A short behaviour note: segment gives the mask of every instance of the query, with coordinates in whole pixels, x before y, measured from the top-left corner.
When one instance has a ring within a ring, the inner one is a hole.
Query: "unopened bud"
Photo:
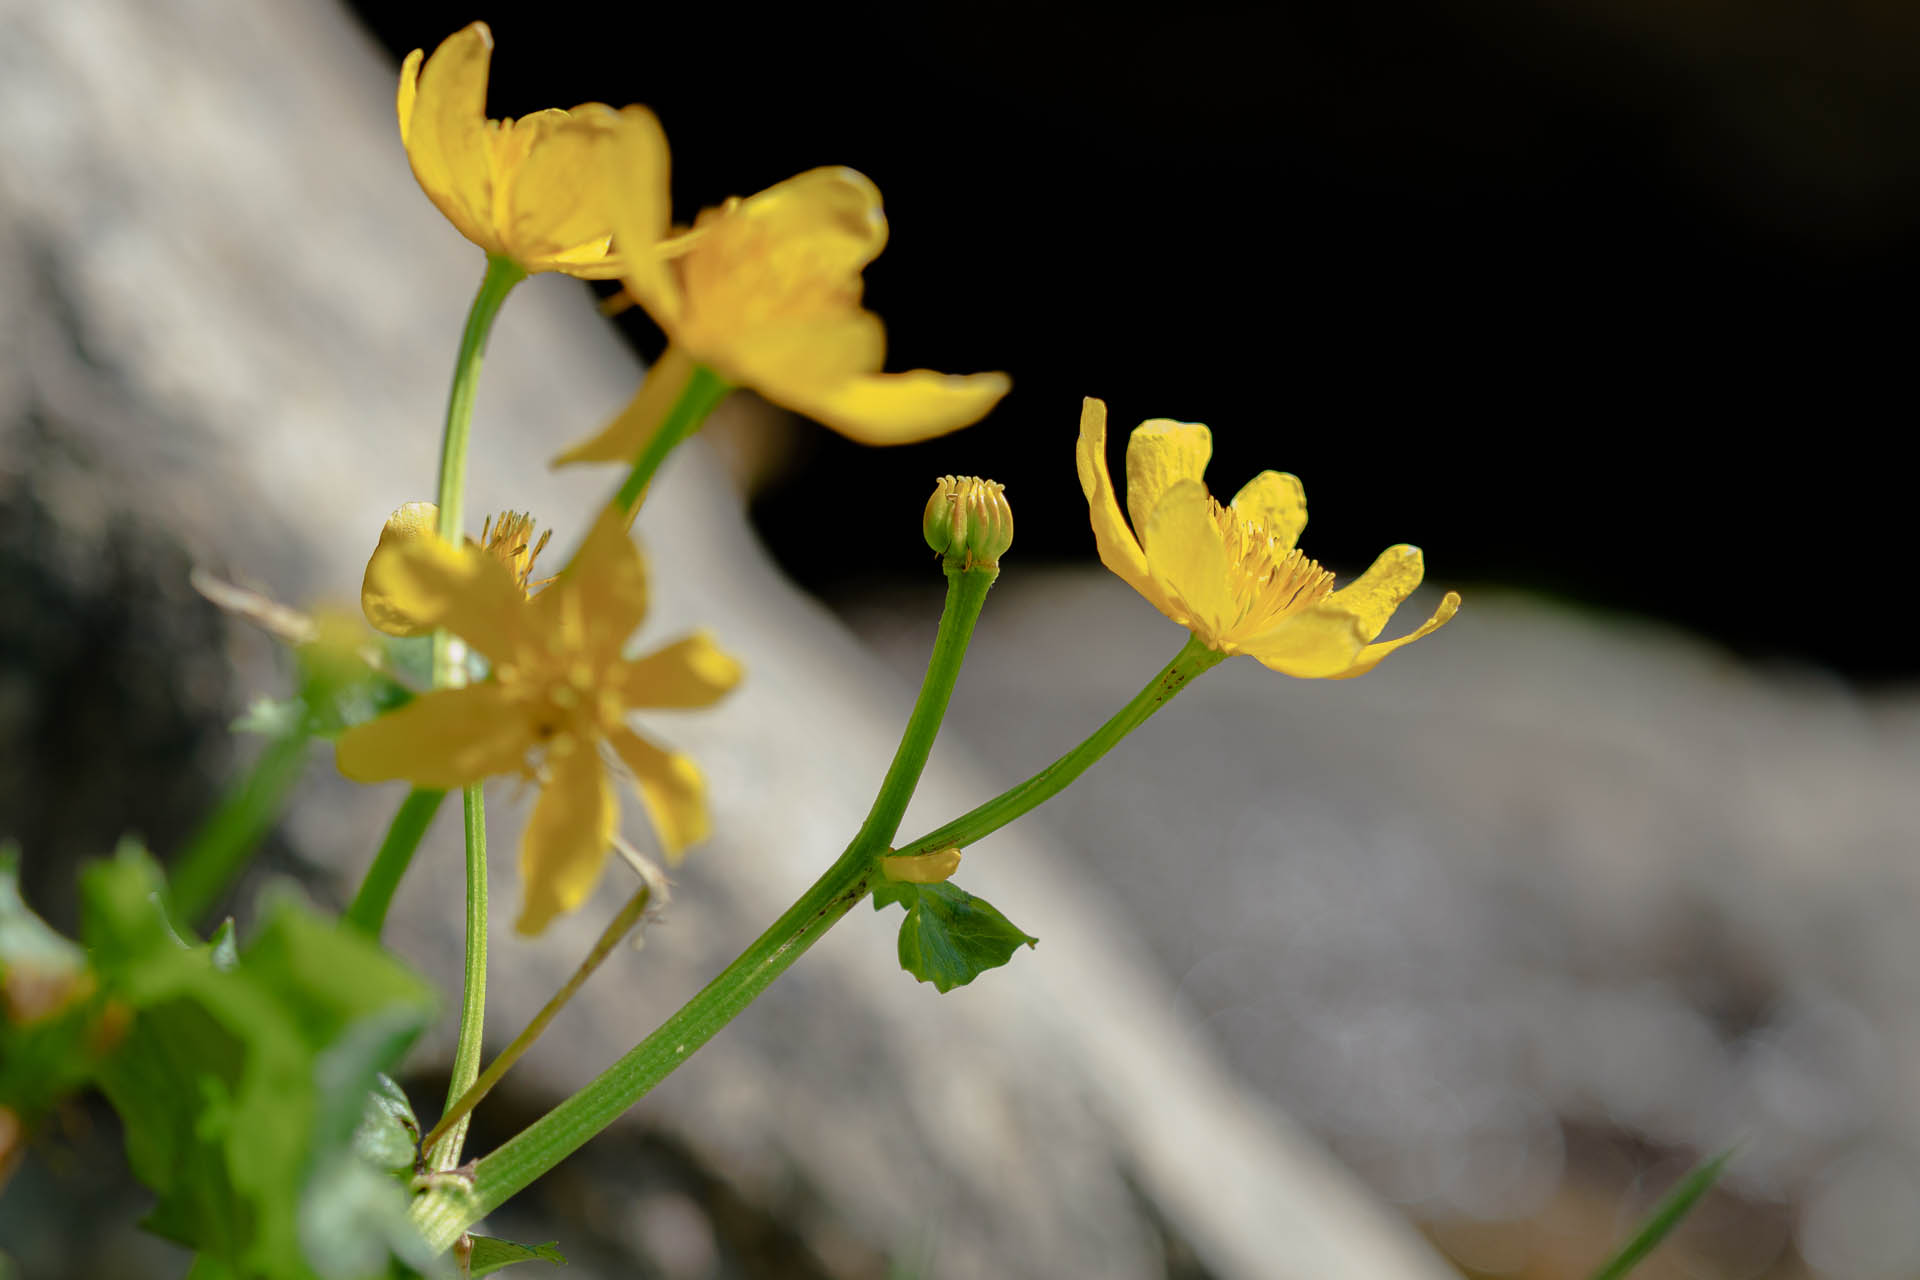
[[[897,882],[921,884],[941,883],[949,879],[957,870],[961,860],[959,848],[948,848],[932,853],[909,855],[887,855],[881,859],[881,869],[887,879]]]
[[[1013,537],[1013,516],[1001,484],[980,478],[947,476],[940,479],[924,513],[923,530],[929,546],[944,557],[949,567],[997,569],[1000,556],[1009,548]]]

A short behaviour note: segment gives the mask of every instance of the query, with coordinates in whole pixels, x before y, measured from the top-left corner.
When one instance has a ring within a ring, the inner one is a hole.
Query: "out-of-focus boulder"
[[[430,491],[448,368],[481,261],[416,190],[394,133],[392,72],[332,5],[5,0],[0,23],[0,466],[14,501],[65,514],[48,547],[83,558],[115,521],[146,532],[153,574],[180,575],[188,557],[289,600],[350,602],[385,513]],[[749,1273],[878,1275],[888,1254],[955,1276],[1151,1276],[1196,1264],[1223,1277],[1434,1277],[1442,1272],[1411,1231],[1222,1068],[1098,888],[1066,874],[1055,844],[1028,827],[996,842],[990,881],[1043,948],[943,999],[895,968],[892,919],[863,910],[596,1149],[497,1220],[525,1238],[560,1237],[585,1273]],[[525,1115],[590,1077],[707,979],[833,858],[864,812],[910,702],[910,689],[771,571],[711,458],[695,446],[662,476],[638,526],[655,568],[653,639],[705,625],[749,664],[750,682],[716,714],[658,718],[657,733],[696,754],[710,775],[719,837],[690,861],[669,918],[599,976],[480,1119]],[[572,282],[544,277],[520,287],[496,332],[480,389],[469,509],[532,508],[568,545],[615,479],[604,471],[547,472],[545,459],[624,402],[639,371]],[[532,944],[509,936],[524,797],[495,789],[494,1042],[503,1043],[571,969],[624,887],[615,872],[596,904]],[[401,789],[355,790],[319,767],[281,835],[314,869],[314,892],[342,897],[366,863]],[[450,992],[458,985],[461,913],[456,824],[443,819],[401,894],[388,936]],[[127,1274],[95,1216],[5,1222],[7,1245],[33,1273]],[[943,750],[916,805],[917,821],[952,815],[984,794],[960,752]],[[225,688],[224,660],[199,692],[214,716],[272,671],[260,638],[231,632],[245,678]],[[193,621],[155,679],[179,682],[202,670],[212,644]],[[898,495],[901,537],[917,538],[923,493]],[[83,750],[48,787],[75,786],[97,762]],[[160,651],[179,638],[143,628],[124,647]],[[101,638],[79,617],[68,628],[75,647]],[[44,698],[47,670],[22,677]]]

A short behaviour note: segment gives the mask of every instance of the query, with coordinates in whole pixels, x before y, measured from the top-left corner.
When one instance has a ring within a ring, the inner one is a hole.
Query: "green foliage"
[[[417,1267],[433,1264],[406,1221],[407,1190],[392,1171],[409,1166],[411,1109],[379,1072],[390,1067],[433,1016],[432,990],[372,942],[315,915],[288,896],[267,904],[256,936],[242,949],[191,944],[174,935],[164,912],[165,887],[158,866],[142,850],[124,846],[114,859],[91,866],[82,875],[84,931],[100,988],[132,1013],[125,1037],[97,1066],[95,1080],[123,1118],[130,1165],[159,1198],[145,1225],[157,1233],[202,1251],[213,1271],[243,1280],[350,1280],[387,1273],[392,1254]]]
[[[894,902],[906,909],[897,944],[900,966],[921,981],[932,983],[941,994],[969,983],[986,969],[1005,965],[1020,946],[1036,947],[1038,939],[1023,932],[987,901],[969,894],[949,882],[918,884],[880,880],[872,891],[876,911]]]
[[[470,1238],[473,1246],[470,1275],[476,1279],[520,1262],[541,1261],[563,1266],[567,1261],[557,1248],[557,1241],[535,1246],[525,1246],[502,1240],[477,1235]]]
[[[1696,1165],[1652,1210],[1631,1239],[1593,1274],[1592,1280],[1619,1280],[1627,1275],[1656,1248],[1664,1239],[1697,1205],[1700,1200],[1717,1181],[1737,1149],[1730,1148]]]
[[[25,903],[19,889],[17,847],[0,844],[0,1104],[30,1124],[35,1116],[83,1085],[108,1031],[102,1025],[104,1006],[82,950],[42,921]]]

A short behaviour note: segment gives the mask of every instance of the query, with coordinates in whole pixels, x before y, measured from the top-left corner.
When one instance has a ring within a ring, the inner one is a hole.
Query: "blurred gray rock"
[[[1910,692],[1866,696],[1812,670],[1754,670],[1679,632],[1472,589],[1458,621],[1353,682],[1288,681],[1242,659],[1212,671],[1038,817],[1088,877],[1107,885],[1231,1065],[1413,1215],[1434,1224],[1541,1219],[1568,1180],[1676,1176],[1687,1155],[1744,1142],[1727,1184],[1747,1205],[1740,1230],[1697,1244],[1710,1258],[1686,1275],[1789,1275],[1795,1248],[1819,1276],[1914,1275],[1920,1255],[1907,1189],[1920,1187],[1920,1016],[1920,848],[1913,780],[1920,777],[1920,700]],[[1185,637],[1110,574],[1022,569],[1014,556],[989,604],[947,727],[987,754],[990,787],[1024,777],[1135,691]],[[896,600],[858,608],[857,629],[904,674],[913,665],[919,626]],[[1609,1171],[1570,1147],[1612,1133],[1680,1158]],[[986,884],[1004,860],[988,843],[969,856]]]
[[[48,554],[90,562],[116,521],[143,532],[153,575],[175,575],[189,558],[288,600],[350,602],[385,513],[430,490],[447,371],[481,260],[416,190],[393,132],[393,72],[331,5],[4,0],[0,24],[0,461],[10,508],[49,512]],[[1039,951],[944,999],[896,970],[891,919],[863,910],[617,1130],[496,1222],[524,1239],[558,1238],[581,1262],[571,1274],[880,1275],[889,1256],[944,1276],[1154,1275],[1432,1277],[1443,1271],[1401,1222],[1220,1064],[1096,883],[1074,873],[1055,842],[1029,826],[997,839],[970,880],[1045,940]],[[694,752],[709,772],[721,836],[688,864],[671,913],[639,953],[620,954],[480,1117],[495,1138],[598,1071],[706,980],[829,861],[865,811],[911,697],[838,624],[772,573],[711,457],[693,447],[664,476],[639,525],[657,574],[652,640],[706,624],[749,663],[751,682],[717,714],[659,719],[655,732]],[[546,277],[521,287],[494,337],[477,413],[471,510],[532,507],[569,543],[615,479],[605,472],[547,473],[544,459],[625,401],[638,371],[576,284]],[[624,887],[616,870],[594,906],[533,944],[511,937],[514,845],[526,798],[499,787],[491,811],[497,874],[491,1028],[502,1043],[571,968]],[[280,837],[316,869],[315,893],[343,897],[368,859],[400,790],[355,791],[320,767]],[[458,981],[460,898],[456,824],[443,819],[400,897],[389,937],[450,992]],[[186,643],[160,678],[178,683],[218,655],[187,742],[275,671],[270,645],[229,627]],[[116,1234],[90,1216],[55,1227],[43,1216],[9,1222],[7,1248],[76,1274],[127,1274]],[[947,817],[986,793],[984,777],[949,747],[937,758],[909,825]],[[45,701],[51,681],[88,679],[41,666],[11,685]],[[1192,838],[1226,839],[1232,808],[1211,812]],[[901,496],[901,536],[916,537],[920,494]],[[142,621],[129,647],[175,643]],[[203,618],[174,582],[162,591],[187,618]],[[450,1043],[450,1025],[420,1061],[427,1074]],[[51,712],[0,721],[35,733]]]

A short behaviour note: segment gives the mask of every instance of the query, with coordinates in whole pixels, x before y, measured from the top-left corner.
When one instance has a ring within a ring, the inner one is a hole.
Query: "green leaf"
[[[405,1222],[406,1192],[398,1180],[354,1155],[355,1136],[366,1116],[368,1092],[428,1022],[436,1002],[430,989],[371,941],[318,916],[286,894],[265,905],[258,934],[223,969],[212,946],[185,944],[167,926],[160,870],[142,850],[125,846],[113,860],[88,867],[81,879],[86,936],[104,990],[134,1014],[125,1039],[97,1070],[98,1083],[121,1116],[132,1170],[158,1195],[148,1228],[211,1256],[247,1280],[347,1279],[385,1270],[389,1252],[427,1262],[421,1243]]]
[[[352,1147],[356,1155],[373,1168],[395,1172],[411,1171],[417,1159],[417,1145],[422,1131],[408,1099],[391,1077],[383,1073],[376,1073],[375,1086],[366,1093],[361,1119],[353,1134]]]
[[[19,890],[17,846],[0,843],[0,1105],[29,1124],[59,1099],[83,1087],[110,1031],[101,1020],[107,1015],[84,951],[44,922],[26,904]]]
[[[520,1262],[541,1261],[563,1266],[567,1261],[557,1248],[557,1241],[535,1246],[526,1246],[494,1238],[476,1235],[472,1236],[471,1275],[476,1279]]]
[[[1020,946],[1035,947],[1038,939],[1023,932],[985,900],[966,893],[949,881],[927,885],[882,881],[874,889],[878,909],[883,892],[888,902],[900,902],[907,910],[899,932],[898,953],[901,967],[922,981],[932,983],[941,994],[967,984],[985,970],[1006,964]]]
[[[1685,1175],[1652,1210],[1631,1239],[1607,1262],[1593,1273],[1592,1280],[1619,1280],[1627,1275],[1656,1248],[1664,1239],[1697,1205],[1699,1201],[1718,1180],[1737,1149],[1731,1147],[1697,1165]]]

